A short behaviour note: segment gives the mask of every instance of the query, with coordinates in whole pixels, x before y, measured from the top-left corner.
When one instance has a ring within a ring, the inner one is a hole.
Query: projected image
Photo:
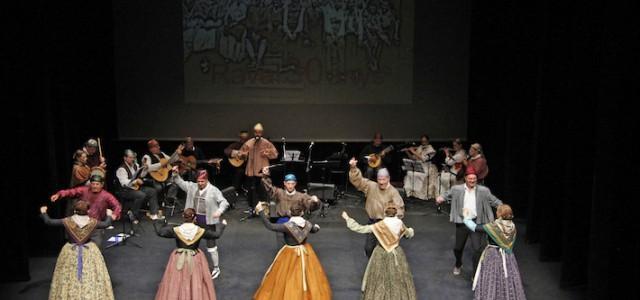
[[[360,104],[411,103],[413,71],[413,0],[228,0],[224,1],[206,0],[183,0],[183,36],[185,101],[199,103],[356,103]]]

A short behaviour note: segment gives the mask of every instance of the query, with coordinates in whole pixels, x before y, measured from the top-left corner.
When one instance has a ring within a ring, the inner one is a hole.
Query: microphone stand
[[[306,168],[305,173],[306,171],[307,183],[307,189],[309,186],[310,178],[310,174],[311,164],[310,166],[311,160],[312,148],[315,142],[311,141],[310,146],[309,144],[307,159]]]

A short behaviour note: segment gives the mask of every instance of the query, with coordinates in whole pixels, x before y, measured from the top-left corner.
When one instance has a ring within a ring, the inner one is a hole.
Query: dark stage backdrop
[[[233,139],[239,129],[248,129],[257,121],[262,122],[272,137],[286,136],[289,140],[344,141],[368,141],[375,130],[382,131],[387,139],[406,140],[427,132],[436,140],[448,140],[454,137],[466,137],[470,1],[424,1],[402,0],[352,1],[291,1],[290,5],[279,1],[225,1],[202,0],[164,1],[113,1],[114,13],[115,73],[119,136],[123,139],[143,139],[151,136],[163,139],[175,139],[189,135],[202,140]]]

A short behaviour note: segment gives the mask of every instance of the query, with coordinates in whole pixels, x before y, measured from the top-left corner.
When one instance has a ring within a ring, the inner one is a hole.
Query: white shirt
[[[464,203],[463,208],[464,208],[468,209],[473,219],[477,216],[476,205],[476,193],[475,186],[473,189],[469,189],[469,188],[465,183],[464,186],[465,191],[464,198]]]
[[[117,169],[116,174],[117,179],[118,178],[119,182],[122,187],[129,187],[132,185],[130,185],[132,180],[128,178],[128,174],[126,170],[122,166]],[[135,168],[131,166],[129,166],[126,162],[125,164],[126,168],[128,168],[132,175],[134,175],[136,171],[137,168],[139,168],[136,163]]]

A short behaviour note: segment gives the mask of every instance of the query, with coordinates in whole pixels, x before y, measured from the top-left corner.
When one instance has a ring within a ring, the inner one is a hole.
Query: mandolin
[[[369,156],[364,156],[368,158],[368,166],[372,168],[378,168],[382,163],[382,158],[388,153],[394,149],[394,145],[390,145],[382,150],[381,152],[377,153],[370,154]]]
[[[179,155],[178,167],[181,174],[187,171],[195,170],[198,163],[207,163],[213,165],[215,165],[218,170],[220,169],[220,164],[222,160],[221,158],[201,160],[197,160],[197,159],[194,155],[187,156]]]
[[[232,157],[228,158],[228,160],[231,165],[235,167],[240,167],[245,163],[246,159],[246,158],[235,157]]]

